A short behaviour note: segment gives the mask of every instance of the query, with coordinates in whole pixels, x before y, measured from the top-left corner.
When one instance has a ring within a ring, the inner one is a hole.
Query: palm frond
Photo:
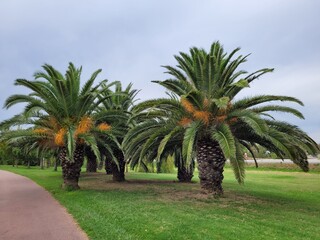
[[[235,141],[235,144],[236,152],[235,156],[230,157],[230,161],[235,177],[240,185],[244,183],[245,174],[245,170],[244,166],[245,166],[244,158],[244,154],[241,147],[240,143],[237,141]]]
[[[201,124],[200,122],[194,122],[190,124],[190,126],[185,131],[183,138],[182,147],[182,155],[186,162],[186,164],[188,167],[193,159],[193,156],[195,148],[195,144],[197,136],[198,131]]]
[[[164,137],[161,141],[159,145],[157,153],[157,158],[155,159],[159,162],[163,153],[164,150],[169,140],[171,140],[172,136],[176,134],[177,132],[182,130],[182,127],[178,126],[176,127],[166,135]]]
[[[235,140],[230,128],[229,127],[227,124],[221,124],[215,128],[211,128],[211,138],[218,142],[225,157],[225,158],[229,159],[233,158],[234,160],[236,157],[236,151]]]
[[[90,147],[90,148],[93,152],[94,154],[97,158],[98,162],[102,161],[101,160],[101,156],[96,139],[93,135],[89,134],[85,133],[87,134],[82,134],[78,136],[85,141],[86,145]]]
[[[286,113],[290,113],[297,117],[301,119],[305,119],[304,118],[303,114],[299,111],[293,108],[289,107],[274,105],[268,105],[266,106],[251,108],[252,111],[260,114],[262,113],[269,112],[273,111]]]
[[[260,95],[256,96],[248,98],[244,98],[233,103],[233,109],[247,109],[256,105],[272,101],[293,102],[303,106],[303,104],[299,99],[292,97],[285,96],[269,95]]]

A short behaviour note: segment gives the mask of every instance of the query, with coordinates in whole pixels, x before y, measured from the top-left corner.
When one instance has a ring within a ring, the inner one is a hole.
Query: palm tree
[[[298,117],[303,118],[300,112],[292,108],[279,105],[258,105],[276,101],[288,101],[302,105],[302,102],[295,98],[284,96],[264,95],[238,100],[234,99],[240,91],[249,86],[252,81],[273,70],[268,68],[262,69],[250,74],[241,70],[237,70],[240,65],[246,61],[247,56],[239,56],[234,59],[235,54],[239,51],[239,47],[229,54],[225,53],[219,42],[213,42],[209,52],[194,47],[190,49],[190,54],[182,53],[174,58],[178,61],[177,67],[163,66],[173,78],[162,81],[153,81],[163,86],[180,100],[175,102],[167,99],[158,99],[141,103],[140,110],[154,119],[154,115],[166,113],[172,123],[161,130],[163,136],[158,148],[158,157],[162,153],[170,139],[175,138],[180,135],[182,143],[182,155],[188,165],[193,158],[197,159],[201,187],[204,191],[218,196],[223,194],[222,182],[223,178],[223,171],[226,159],[230,159],[236,178],[240,184],[244,179],[244,170],[243,147],[250,149],[252,144],[259,144],[271,150],[281,157],[288,156],[305,171],[308,171],[306,156],[306,151],[313,154],[319,151],[314,141],[298,128],[286,123],[281,123],[272,119],[270,111],[277,111],[291,113]],[[132,146],[133,148],[145,141],[149,142],[147,132],[157,124],[157,118],[147,123],[143,123],[136,127],[135,134],[140,134],[140,137],[128,136],[128,141],[133,141]],[[142,149],[140,159],[146,151]],[[185,110],[181,116],[181,108]]]
[[[132,169],[138,166],[142,166],[147,172],[148,170],[146,162],[154,162],[155,159],[159,167],[170,155],[174,157],[175,164],[178,170],[177,177],[180,182],[190,182],[193,176],[194,164],[194,156],[188,166],[182,155],[182,140],[183,136],[182,131],[183,127],[177,124],[186,112],[185,111],[178,100],[173,95],[171,99],[167,99],[149,100],[136,105],[133,110],[133,118],[137,125],[138,126],[131,129],[125,138],[124,143],[125,151],[130,161],[131,167]],[[176,127],[176,132],[167,136]]]
[[[87,160],[86,171],[87,172],[97,172],[98,165],[97,161],[97,157],[89,146],[88,146],[86,147],[85,148],[85,155]]]
[[[97,76],[101,71],[100,69],[94,72],[81,89],[80,84],[80,79],[82,68],[76,68],[71,62],[66,72],[65,76],[48,64],[43,65],[44,72],[37,72],[34,74],[35,80],[31,81],[23,79],[17,79],[14,84],[25,87],[32,91],[29,95],[20,94],[9,96],[4,105],[8,108],[18,103],[26,103],[24,111],[20,116],[23,116],[24,120],[17,116],[5,122],[3,125],[14,125],[18,123],[32,124],[30,128],[9,131],[5,136],[12,141],[27,141],[31,145],[35,145],[45,149],[57,149],[59,158],[61,162],[63,175],[64,185],[67,188],[75,189],[79,188],[78,182],[83,161],[84,155],[84,147],[88,145],[99,159],[96,135],[101,135],[103,136],[111,134],[111,126],[105,122],[95,125],[95,122],[99,120],[94,114],[95,108],[100,104],[100,100],[96,100],[99,93],[99,87],[104,81],[97,85],[93,86],[95,80]]]
[[[106,139],[99,146],[101,152],[105,157],[105,163],[106,173],[112,173],[114,181],[120,182],[125,181],[125,166],[126,162],[124,153],[121,146],[124,137],[128,131],[134,124],[131,120],[132,110],[136,95],[138,94],[138,90],[132,89],[132,85],[131,83],[123,90],[121,82],[116,82],[112,85],[116,86],[113,92],[110,88],[110,85],[102,84],[102,88],[108,89],[108,91],[101,92],[99,96],[101,103],[96,110],[97,114],[101,116],[100,120],[109,122],[117,131],[113,133],[119,145],[113,144]],[[114,153],[116,157],[112,158],[109,153],[111,151],[105,151],[105,147],[106,143],[111,148]]]

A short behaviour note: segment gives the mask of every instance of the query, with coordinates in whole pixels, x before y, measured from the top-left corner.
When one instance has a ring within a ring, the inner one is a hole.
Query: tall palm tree
[[[157,118],[154,119],[154,115],[167,113],[168,119],[172,119],[172,124],[168,125],[156,134],[164,134],[158,149],[158,157],[162,152],[170,139],[175,138],[182,133],[182,155],[188,164],[195,156],[198,163],[199,176],[201,187],[204,191],[218,195],[223,194],[222,182],[223,178],[223,171],[226,159],[230,159],[236,178],[240,184],[244,179],[244,170],[243,147],[250,149],[250,145],[259,144],[268,148],[281,157],[289,157],[305,171],[308,171],[306,152],[314,154],[319,150],[314,141],[298,128],[286,123],[282,123],[272,119],[271,112],[276,111],[291,113],[298,117],[303,118],[300,112],[292,108],[279,105],[258,105],[276,101],[288,101],[302,105],[302,102],[295,98],[284,96],[264,95],[236,100],[237,94],[261,76],[274,70],[268,68],[262,69],[250,74],[242,70],[238,70],[239,66],[246,61],[247,56],[233,57],[239,51],[239,47],[227,55],[219,42],[213,42],[209,52],[195,47],[190,49],[190,54],[182,53],[174,58],[178,61],[177,67],[163,66],[173,78],[162,81],[154,81],[164,87],[180,100],[175,102],[167,99],[159,99],[140,104],[140,110],[153,118],[154,120],[138,125],[132,133],[140,134],[140,137],[128,136],[129,141],[133,141],[131,148],[137,147],[145,141],[150,142],[147,131],[157,125]],[[181,108],[185,110],[181,116]],[[147,153],[143,149],[142,153]]]
[[[97,97],[99,94],[99,87],[105,80],[93,87],[95,79],[101,71],[100,69],[94,72],[81,89],[80,84],[80,79],[82,68],[76,68],[71,62],[64,76],[53,67],[47,64],[43,66],[44,71],[34,73],[35,80],[16,79],[15,85],[25,87],[32,92],[29,94],[18,94],[10,96],[4,104],[8,108],[19,103],[26,103],[24,111],[22,115],[26,121],[17,116],[5,122],[4,125],[27,123],[32,125],[30,128],[9,131],[5,138],[13,140],[28,141],[31,145],[35,144],[44,148],[56,148],[58,152],[58,156],[61,162],[65,187],[75,189],[79,188],[78,182],[83,161],[85,146],[90,146],[95,155],[99,158],[96,135],[111,135],[111,126],[105,122],[95,125],[95,122],[99,120],[97,116],[94,115],[94,111],[101,101]]]

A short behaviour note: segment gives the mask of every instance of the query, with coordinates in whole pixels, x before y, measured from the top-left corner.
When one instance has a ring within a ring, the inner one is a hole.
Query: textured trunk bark
[[[97,167],[99,169],[97,170],[102,170],[102,169],[104,165],[104,160],[105,162],[104,157],[104,156],[100,151],[100,160]]]
[[[84,150],[83,146],[79,145],[77,145],[75,150],[74,152],[73,161],[68,161],[66,157],[67,157],[67,151],[65,147],[61,148],[59,154],[59,158],[61,162],[61,164],[63,176],[64,183],[63,183],[62,187],[69,190],[75,190],[80,188],[78,184],[79,179],[82,165],[83,165],[84,157]]]
[[[40,167],[43,171],[44,167],[44,159],[42,158],[40,158]]]
[[[87,147],[85,151],[87,157],[87,161],[86,172],[97,172],[97,158],[93,151],[88,147]]]
[[[193,171],[191,171],[187,169],[184,167],[179,169],[178,168],[178,172],[177,177],[180,183],[181,182],[191,182],[193,175]]]
[[[105,160],[105,170],[107,175],[111,175],[112,173],[112,160],[111,160],[107,158]]]
[[[177,176],[179,182],[191,182],[193,176],[194,168],[194,164],[188,169],[185,167],[183,162],[179,161],[177,161],[176,165],[178,169]]]
[[[59,158],[56,156],[55,158],[54,167],[54,171],[57,171],[58,167]]]
[[[51,158],[47,158],[46,165],[47,168],[50,168],[51,166]]]
[[[198,141],[197,146],[197,156],[199,175],[201,188],[207,193],[212,193],[216,196],[219,196],[223,194],[222,182],[224,177],[223,174],[225,162],[226,160],[220,147],[217,141],[213,141],[209,138],[205,138]]]
[[[119,164],[119,169],[118,167],[113,161],[112,163],[112,167],[113,181],[115,181],[120,182],[125,181],[125,166],[124,155],[122,151],[120,150],[116,150],[114,153],[117,159]]]

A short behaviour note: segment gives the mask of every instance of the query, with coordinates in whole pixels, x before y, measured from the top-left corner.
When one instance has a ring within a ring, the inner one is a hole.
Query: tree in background
[[[132,128],[128,133],[124,141],[124,148],[130,162],[131,168],[135,168],[137,166],[142,166],[146,171],[150,171],[147,167],[148,163],[156,162],[157,168],[159,170],[164,162],[171,156],[174,158],[174,163],[178,170],[178,179],[182,182],[190,182],[193,176],[194,164],[194,155],[188,164],[182,154],[183,127],[179,123],[180,120],[186,113],[180,103],[176,98],[172,97],[171,99],[166,99],[148,100],[138,104],[134,108],[134,113],[133,118],[136,123],[136,127]],[[171,129],[175,129],[174,133]]]
[[[126,162],[125,155],[121,146],[123,141],[124,137],[128,131],[134,124],[131,120],[132,112],[132,108],[138,91],[132,88],[132,84],[129,84],[124,90],[120,82],[115,82],[115,87],[114,92],[108,85],[102,84],[102,88],[108,89],[108,91],[102,91],[99,96],[101,102],[96,111],[102,121],[107,121],[114,126],[114,135],[117,141],[121,145],[114,144],[113,145],[114,141],[110,142],[107,137],[99,146],[100,149],[105,158],[105,163],[106,173],[112,173],[114,181],[120,182],[125,181],[125,166]],[[106,151],[105,146],[109,146],[116,157],[112,158],[110,155],[110,151]]]

